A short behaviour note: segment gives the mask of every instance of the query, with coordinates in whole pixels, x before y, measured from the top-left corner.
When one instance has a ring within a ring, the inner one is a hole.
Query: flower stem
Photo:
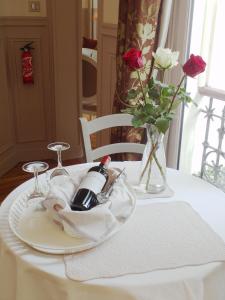
[[[159,162],[157,157],[156,156],[154,152],[153,157],[159,169],[161,176],[162,176],[164,181],[165,181],[165,175],[163,171],[163,169]]]
[[[141,174],[140,179],[140,181],[143,177],[150,162],[151,162],[153,153],[154,153],[157,147],[157,143],[155,144],[154,145],[153,143],[152,148],[147,161],[145,166]]]
[[[140,74],[139,70],[136,70],[138,75],[138,77],[140,84],[143,96],[145,102],[146,104],[146,99],[143,86],[140,76]]]
[[[162,72],[162,83],[164,83],[165,71],[165,69],[163,69]]]
[[[162,166],[160,164],[156,155],[156,151],[154,151],[153,156],[154,159],[158,168],[159,168],[160,173],[163,178],[164,182],[165,180],[165,174],[164,174]],[[151,135],[150,134],[151,143],[154,144],[154,142]],[[157,143],[158,145],[158,140]]]
[[[150,181],[151,174],[152,164],[152,158],[150,161],[149,171],[148,169],[148,175],[146,183],[146,189],[147,191]]]
[[[173,104],[178,93],[181,86],[186,75],[184,74],[182,77],[180,82],[178,86],[177,85],[177,89],[171,101],[168,111],[168,113],[171,111]]]
[[[148,166],[149,166],[147,178],[146,185],[146,190],[149,184],[151,175],[152,164],[153,158],[158,168],[164,182],[164,183],[166,182],[166,178],[162,167],[156,155],[156,151],[159,144],[158,138],[155,144],[151,134],[150,135],[151,143],[152,147],[147,161],[143,170],[140,177],[140,183],[144,175],[147,170]]]

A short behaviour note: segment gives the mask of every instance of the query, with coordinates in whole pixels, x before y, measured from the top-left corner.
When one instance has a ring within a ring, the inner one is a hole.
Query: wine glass
[[[44,193],[40,190],[38,179],[38,173],[46,171],[49,167],[49,166],[46,162],[38,161],[33,161],[35,162],[30,162],[26,163],[22,166],[22,170],[29,173],[33,173],[34,177],[34,186],[33,191],[29,194],[28,199],[29,200],[37,198],[41,198],[44,197]]]
[[[70,147],[71,146],[67,143],[63,142],[53,142],[55,143],[51,143],[46,147],[50,150],[58,152],[57,153],[57,158],[58,164],[57,166],[52,173],[51,172],[50,179],[51,179],[56,176],[63,175],[69,176],[69,174],[65,168],[63,168],[62,163],[61,152],[69,149]]]

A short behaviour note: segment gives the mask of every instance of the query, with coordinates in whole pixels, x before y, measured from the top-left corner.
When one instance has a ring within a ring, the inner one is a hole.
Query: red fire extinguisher
[[[22,64],[22,69],[23,83],[26,84],[32,84],[34,83],[33,76],[32,58],[32,56],[31,49],[35,49],[30,45],[34,42],[27,43],[29,44],[23,45],[25,46],[19,49],[22,50],[22,56],[21,54]]]

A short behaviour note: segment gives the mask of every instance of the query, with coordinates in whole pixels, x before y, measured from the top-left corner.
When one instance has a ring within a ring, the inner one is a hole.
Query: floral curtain
[[[145,66],[148,66],[147,72],[141,74],[142,80],[147,80],[151,74],[152,66],[152,53],[157,47],[157,42],[159,30],[161,8],[163,0],[120,0],[119,7],[119,19],[118,26],[116,67],[117,69],[117,79],[116,88],[113,106],[113,113],[119,113],[125,107],[123,102],[126,102],[127,91],[137,84],[137,73],[129,70],[122,59],[123,54],[130,48],[136,48],[142,50],[143,60]],[[114,128],[111,132],[111,143],[122,142],[141,142],[144,138],[143,129],[139,128],[135,129],[130,127],[125,127],[121,128]],[[127,154],[126,157],[117,156],[117,159],[140,159],[137,155],[132,154]]]

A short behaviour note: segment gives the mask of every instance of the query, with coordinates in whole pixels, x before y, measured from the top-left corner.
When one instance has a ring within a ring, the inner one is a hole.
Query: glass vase
[[[150,193],[154,194],[162,192],[166,187],[166,159],[165,155],[163,139],[164,139],[164,134],[160,133],[155,126],[150,124],[146,124],[147,141],[143,155],[141,165],[140,175],[139,182],[139,187],[142,191],[146,193]]]

